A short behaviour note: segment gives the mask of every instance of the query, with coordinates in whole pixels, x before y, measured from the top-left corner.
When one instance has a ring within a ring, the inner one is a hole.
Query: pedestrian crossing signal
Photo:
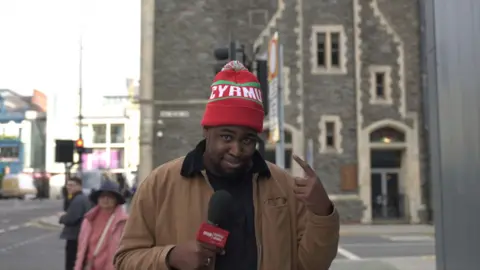
[[[75,146],[77,150],[78,153],[83,153],[84,151],[84,143],[83,139],[77,139],[75,142]]]
[[[84,146],[84,144],[83,139],[77,139],[75,144],[77,148],[83,148]]]

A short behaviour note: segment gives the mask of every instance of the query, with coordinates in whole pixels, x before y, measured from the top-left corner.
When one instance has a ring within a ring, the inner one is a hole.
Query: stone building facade
[[[412,223],[419,223],[426,204],[421,191],[425,180],[421,91],[420,56],[420,29],[417,0],[392,1],[384,0],[271,0],[219,1],[211,0],[181,1],[167,0],[163,1],[143,0],[141,94],[143,102],[142,118],[145,122],[142,129],[144,170],[183,155],[196,144],[201,137],[200,122],[210,90],[209,86],[213,77],[213,49],[220,45],[226,45],[231,37],[251,45],[255,51],[265,52],[269,41],[275,31],[279,32],[280,41],[284,46],[284,72],[285,128],[288,152],[286,164],[293,174],[301,174],[300,168],[291,162],[291,152],[306,156],[308,141],[313,141],[314,166],[331,197],[335,201],[344,222],[372,223],[376,220],[400,220]],[[272,146],[267,146],[267,156],[272,156]],[[150,156],[154,162],[145,161]]]

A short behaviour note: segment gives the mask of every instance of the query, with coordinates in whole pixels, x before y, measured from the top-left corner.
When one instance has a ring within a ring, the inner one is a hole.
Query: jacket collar
[[[206,142],[205,140],[202,140],[194,149],[187,154],[183,162],[180,174],[187,178],[191,178],[205,169],[203,162],[203,153],[205,152]],[[260,177],[265,177],[270,178],[271,174],[267,164],[259,152],[256,150],[252,158],[253,163],[252,172],[254,173],[258,173]]]

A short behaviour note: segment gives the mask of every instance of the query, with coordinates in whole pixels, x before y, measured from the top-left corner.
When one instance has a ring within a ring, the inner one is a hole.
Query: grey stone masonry
[[[361,114],[362,128],[383,119],[392,119],[412,127],[415,119],[421,128],[421,105],[420,42],[417,0],[392,1],[388,0],[264,0],[229,1],[211,0],[180,1],[166,0],[156,2],[154,80],[155,100],[162,102],[155,109],[156,117],[163,122],[155,125],[154,152],[154,166],[159,165],[169,160],[186,154],[202,137],[200,124],[213,77],[213,51],[216,46],[227,45],[231,36],[247,45],[256,44],[261,53],[266,51],[268,42],[275,31],[279,32],[280,42],[284,45],[285,89],[286,93],[285,120],[288,131],[296,133],[301,147],[292,151],[304,156],[307,140],[314,140],[314,166],[329,194],[337,195],[335,201],[344,222],[359,222],[365,208],[357,192],[347,193],[340,189],[341,169],[344,165],[358,164],[358,140],[357,120]],[[341,60],[345,70],[335,74],[313,72],[317,46],[312,41],[314,27],[336,27],[342,30]],[[371,68],[377,66],[390,68],[391,104],[371,104]],[[325,132],[320,124],[324,116],[334,116],[340,119],[341,152],[321,152],[321,135]],[[162,110],[181,110],[190,112],[188,118],[159,118]],[[423,179],[425,168],[423,129],[419,128],[421,167]],[[357,90],[361,93],[361,107],[357,106]],[[359,15],[359,25],[354,24],[355,15]],[[354,74],[358,66],[360,71],[359,78]],[[156,136],[160,130],[162,137]],[[360,88],[355,87],[358,80]]]

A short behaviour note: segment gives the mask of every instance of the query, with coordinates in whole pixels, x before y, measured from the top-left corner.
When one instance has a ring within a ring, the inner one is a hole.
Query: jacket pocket
[[[262,261],[263,269],[290,270],[291,268],[292,245],[291,220],[289,209],[289,205],[287,199],[283,197],[266,199],[263,205],[262,222],[262,233],[263,251]]]

